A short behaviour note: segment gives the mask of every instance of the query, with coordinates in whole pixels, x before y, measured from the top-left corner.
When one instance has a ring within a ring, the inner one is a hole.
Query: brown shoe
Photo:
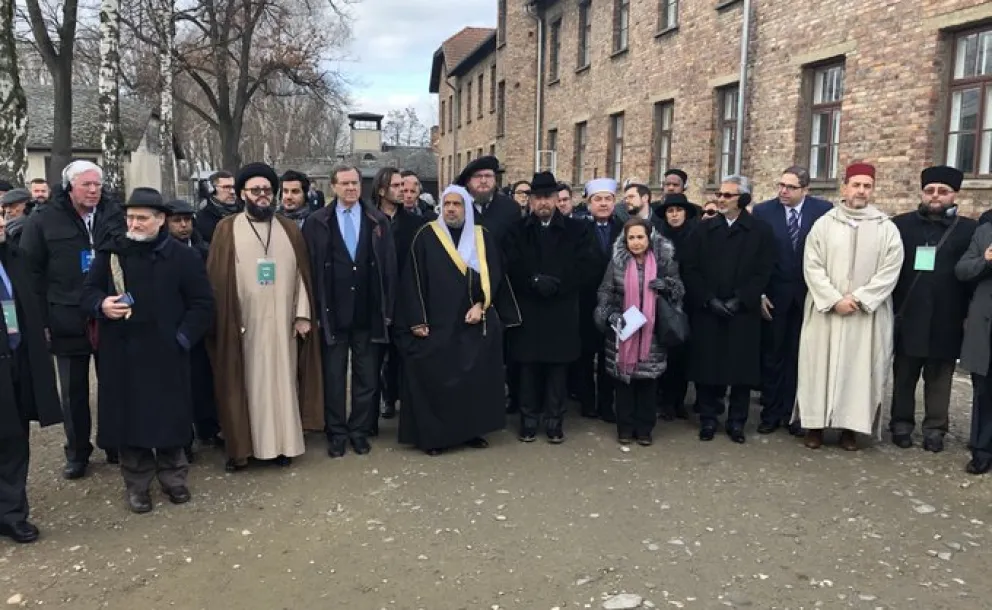
[[[804,443],[807,448],[813,449],[817,449],[821,447],[823,443],[823,429],[811,429],[806,432]]]
[[[843,430],[841,434],[839,444],[846,451],[857,451],[858,449],[856,434],[850,430]]]

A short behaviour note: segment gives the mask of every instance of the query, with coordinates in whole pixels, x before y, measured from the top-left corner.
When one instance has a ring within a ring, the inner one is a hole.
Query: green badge
[[[257,264],[257,279],[259,285],[270,285],[274,284],[276,270],[274,261],[267,259],[258,259]]]
[[[8,334],[12,334],[19,333],[19,328],[15,302],[12,300],[3,300],[0,304],[2,304],[2,308],[4,321]]]
[[[928,246],[921,246],[916,248],[916,254],[914,262],[914,271],[925,271],[932,272],[935,268],[936,248]]]

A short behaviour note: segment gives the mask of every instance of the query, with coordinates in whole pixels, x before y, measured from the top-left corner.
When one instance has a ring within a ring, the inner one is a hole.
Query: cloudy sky
[[[355,110],[385,114],[390,110],[413,106],[424,124],[431,125],[435,122],[436,107],[428,88],[433,54],[443,41],[465,26],[496,27],[496,2],[489,0],[362,0],[350,9],[354,17],[354,40],[349,49],[350,61],[339,63],[339,68],[351,82]]]

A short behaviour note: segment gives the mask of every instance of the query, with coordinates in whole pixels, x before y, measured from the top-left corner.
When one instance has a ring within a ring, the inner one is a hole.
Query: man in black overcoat
[[[975,220],[959,216],[955,199],[963,180],[963,173],[947,165],[926,168],[921,175],[922,202],[917,210],[894,216],[893,221],[900,233],[906,254],[898,283],[893,294],[893,308],[896,319],[894,342],[893,383],[890,426],[893,443],[902,448],[911,448],[915,425],[916,389],[921,373],[924,380],[925,417],[922,425],[924,450],[942,452],[949,422],[948,415],[953,378],[963,339],[964,324],[973,290],[973,284],[959,281],[955,274],[955,266],[967,250],[978,224]]]
[[[95,316],[99,323],[98,370],[101,379],[99,440],[106,446],[118,447],[129,509],[140,514],[152,510],[149,488],[156,475],[166,495],[174,505],[187,502],[191,497],[186,484],[188,465],[184,450],[190,438],[193,416],[190,376],[190,351],[207,333],[213,317],[212,291],[201,256],[173,239],[165,226],[168,207],[157,190],[141,187],[135,189],[125,205],[127,231],[123,243],[99,249],[84,284],[80,307]]]
[[[686,300],[692,334],[689,344],[689,379],[696,384],[700,410],[700,439],[707,442],[714,438],[719,416],[723,414],[728,387],[730,392],[726,431],[731,440],[737,443],[745,443],[744,428],[748,414],[751,389],[759,386],[761,381],[761,297],[774,265],[774,243],[770,226],[755,219],[745,210],[751,199],[747,178],[732,176],[724,179],[718,194],[718,205],[721,217],[700,225],[679,258],[687,294]]]
[[[531,214],[516,225],[508,237],[507,250],[509,277],[519,303],[523,325],[508,332],[510,359],[520,364],[520,401],[521,423],[519,437],[521,441],[530,442],[536,439],[537,430],[543,417],[548,440],[553,443],[564,442],[563,425],[567,387],[567,367],[580,356],[581,346],[579,294],[588,279],[595,255],[592,234],[584,221],[567,221],[556,208],[558,182],[550,172],[539,172],[532,181]]]
[[[0,535],[21,543],[34,542],[39,536],[39,530],[28,521],[29,509],[26,492],[29,461],[29,433],[31,420],[45,426],[60,423],[62,418],[53,365],[46,344],[41,306],[32,285],[31,274],[20,251],[6,243],[4,220],[0,217],[0,303],[4,312],[0,319]]]

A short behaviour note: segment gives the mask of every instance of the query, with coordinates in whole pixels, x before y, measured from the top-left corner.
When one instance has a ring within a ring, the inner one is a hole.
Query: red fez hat
[[[854,163],[847,167],[845,174],[845,182],[854,176],[862,175],[871,177],[874,181],[875,177],[875,168],[871,164],[865,163]]]

